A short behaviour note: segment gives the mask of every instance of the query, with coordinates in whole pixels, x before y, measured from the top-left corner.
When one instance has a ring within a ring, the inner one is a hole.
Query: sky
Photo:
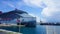
[[[60,22],[59,19],[60,21],[60,0],[0,0],[0,10],[3,12],[7,12],[15,9],[16,8],[20,10],[26,11],[27,12],[31,15],[37,17],[37,19],[38,23],[41,19],[43,22]]]

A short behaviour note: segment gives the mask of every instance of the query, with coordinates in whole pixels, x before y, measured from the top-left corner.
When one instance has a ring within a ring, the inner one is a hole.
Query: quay
[[[2,29],[0,29],[0,34],[22,34],[22,33],[10,31]]]
[[[0,24],[0,28],[2,26],[3,27],[8,26],[6,27],[13,26],[25,27],[25,25],[22,25],[10,24],[5,25],[7,24]]]

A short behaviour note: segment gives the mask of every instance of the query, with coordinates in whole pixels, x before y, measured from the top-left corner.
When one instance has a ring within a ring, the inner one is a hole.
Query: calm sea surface
[[[46,31],[45,26],[37,25],[37,26],[33,28],[34,27],[19,27],[21,28],[17,27],[0,27],[0,29],[3,29],[12,31],[19,32],[19,29],[21,33],[26,34],[46,34]]]

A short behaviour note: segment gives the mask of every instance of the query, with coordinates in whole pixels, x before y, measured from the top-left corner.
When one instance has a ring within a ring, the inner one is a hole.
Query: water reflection
[[[50,34],[60,34],[60,26],[46,26],[46,30],[47,32],[45,33]]]
[[[44,26],[36,25],[38,26],[34,28],[28,27],[22,27],[20,28],[20,32],[24,34],[46,34],[46,30]]]

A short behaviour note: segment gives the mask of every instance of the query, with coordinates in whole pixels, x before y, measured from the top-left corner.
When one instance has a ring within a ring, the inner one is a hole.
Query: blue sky
[[[7,12],[15,9],[16,8],[20,10],[22,10],[28,12],[30,15],[35,16],[37,17],[37,21],[40,21],[40,19],[44,22],[60,22],[59,19],[60,21],[60,0],[0,0],[0,10],[3,12]],[[56,17],[56,15],[57,15],[57,16]]]

